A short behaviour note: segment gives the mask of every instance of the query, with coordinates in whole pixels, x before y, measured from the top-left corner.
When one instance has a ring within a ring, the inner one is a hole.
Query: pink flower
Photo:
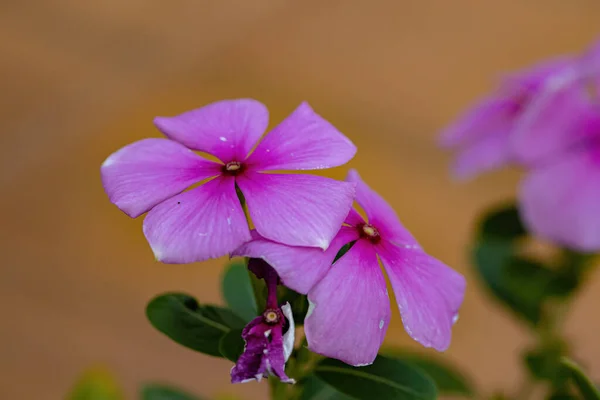
[[[372,363],[384,339],[390,317],[390,303],[385,280],[380,268],[377,257],[381,260],[393,288],[405,328],[411,337],[425,346],[442,351],[448,348],[451,338],[451,329],[463,300],[466,283],[463,276],[424,252],[414,238],[403,226],[390,206],[361,180],[357,172],[352,169],[346,180],[357,184],[356,199],[368,216],[368,223],[353,208],[330,246],[324,253],[318,249],[291,247],[270,241],[253,232],[254,239],[235,250],[234,255],[262,258],[277,271],[284,285],[308,295],[310,306],[304,325],[309,347],[312,351],[358,366]],[[349,251],[331,266],[337,252],[347,243],[354,243]]]
[[[255,259],[249,259],[248,268],[260,279],[264,279],[268,291],[266,309],[261,316],[255,318],[245,327],[242,333],[242,337],[246,343],[244,351],[231,371],[231,383],[243,383],[254,380],[260,381],[264,376],[274,376],[286,383],[295,383],[294,379],[289,378],[285,373],[285,364],[292,352],[294,345],[294,322],[291,307],[288,303],[279,308],[277,301],[277,287],[280,281],[276,271],[263,260]]]
[[[500,168],[516,161],[511,148],[510,137],[519,124],[520,118],[530,103],[542,89],[548,79],[568,73],[572,68],[572,60],[568,58],[559,58],[539,64],[531,68],[513,74],[504,79],[498,91],[482,100],[470,109],[442,133],[440,141],[442,146],[454,150],[457,154],[452,169],[454,174],[461,179],[471,178],[481,173]]]
[[[145,139],[126,146],[108,157],[101,168],[102,181],[110,200],[132,218],[148,212],[143,225],[143,231],[157,259],[167,263],[188,263],[223,256],[251,238],[245,215],[236,193],[236,186],[243,193],[253,224],[262,236],[284,244],[327,248],[351,206],[354,193],[353,185],[318,176],[297,174],[262,173],[272,171],[321,169],[342,165],[351,159],[356,151],[355,146],[333,126],[314,112],[308,104],[303,103],[288,117],[257,143],[268,125],[268,111],[264,105],[254,99],[220,101],[175,117],[157,117],[154,123],[169,139]],[[212,162],[191,151],[207,152],[221,161]],[[182,193],[186,188],[199,183],[203,184]]]
[[[522,183],[519,195],[521,215],[529,230],[535,234],[580,251],[600,251],[600,42],[580,59],[573,74],[549,81],[542,93],[523,117],[524,122],[515,133],[512,141],[516,153],[530,168]]]

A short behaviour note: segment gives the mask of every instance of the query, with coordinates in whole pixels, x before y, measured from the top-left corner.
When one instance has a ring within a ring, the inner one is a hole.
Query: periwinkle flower
[[[376,193],[363,182],[356,171],[351,170],[346,181],[356,183],[356,200],[369,217],[367,222],[352,208],[331,245],[325,252],[316,249],[286,246],[261,237],[258,232],[253,232],[254,239],[238,248],[233,254],[263,259],[277,271],[284,285],[308,295],[310,306],[305,322],[305,332],[310,350],[359,367],[373,362],[384,339],[390,318],[390,301],[386,287],[386,281],[379,266],[378,255],[382,262],[394,291],[405,329],[412,338],[427,347],[432,347],[440,351],[447,349],[450,343],[452,326],[456,320],[464,295],[466,283],[464,277],[436,259],[426,254],[414,238],[401,223],[393,209]],[[331,266],[337,252],[350,242],[353,246]]]
[[[354,156],[357,148],[332,125],[314,112],[308,104],[303,103],[288,117],[270,132],[257,144],[268,124],[268,111],[264,105],[254,99],[220,101],[175,117],[159,117],[153,122],[169,139],[144,139],[124,147],[107,158],[101,169],[103,185],[111,201],[132,218],[148,212],[143,225],[143,231],[157,259],[167,263],[188,263],[223,256],[251,238],[246,218],[236,192],[237,187],[243,194],[254,226],[261,235],[275,241],[291,245],[327,248],[351,206],[354,192],[352,184],[312,175],[270,173],[281,170],[306,170],[328,168],[344,164]],[[191,150],[209,153],[221,161],[215,162],[202,157]],[[200,183],[200,185],[182,193],[187,187]]]
[[[518,128],[523,113],[544,87],[548,80],[558,76],[563,76],[570,73],[573,63],[572,59],[564,57],[544,62],[531,68],[511,74],[502,81],[500,86],[496,92],[485,98],[468,110],[443,132],[440,139],[441,145],[456,152],[456,156],[452,168],[454,175],[462,179],[472,178],[482,173],[499,168],[518,161],[513,154],[510,138],[514,130]]]
[[[242,333],[242,337],[246,343],[244,351],[231,371],[231,383],[243,383],[254,380],[260,381],[263,377],[274,376],[286,383],[296,382],[285,374],[285,364],[290,356],[294,346],[294,321],[290,305],[287,303],[280,308],[277,302],[277,286],[280,282],[276,271],[263,260],[251,259],[247,267],[258,277],[265,280],[268,292],[266,308],[262,315],[255,318],[245,327]]]
[[[519,197],[521,215],[529,230],[539,236],[581,251],[600,251],[600,42],[580,58],[574,73],[549,82],[544,91],[528,110],[523,124],[512,139],[516,154],[528,165],[529,169],[521,185]]]

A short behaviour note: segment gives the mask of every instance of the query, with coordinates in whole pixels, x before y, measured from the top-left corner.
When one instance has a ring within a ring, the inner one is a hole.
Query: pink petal
[[[157,260],[167,263],[189,263],[223,256],[232,251],[251,238],[245,215],[236,194],[234,177],[219,177],[198,187],[167,200],[150,211],[144,221],[143,229],[145,235],[153,250]]]
[[[458,315],[458,311],[464,297],[466,282],[463,276],[419,249],[401,248],[391,243],[382,241],[378,248],[378,254],[385,268],[394,291],[405,329],[412,338],[426,347],[432,347],[439,351],[444,351],[449,347],[451,339],[451,328]]]
[[[342,227],[326,251],[312,247],[298,247],[281,244],[261,237],[255,230],[251,231],[253,240],[244,244],[233,252],[231,256],[237,256],[255,258],[261,258],[276,270],[284,285],[300,293],[306,294],[327,272],[339,250],[346,244],[358,239],[358,232],[354,228]]]
[[[418,246],[418,242],[402,224],[395,212],[386,201],[368,186],[364,182],[356,170],[351,169],[347,176],[346,181],[356,183],[356,201],[363,209],[367,215],[370,224],[376,227],[380,232],[382,238],[400,244],[405,245]]]
[[[346,224],[353,226],[357,226],[365,223],[365,221],[361,215],[353,208],[352,208],[349,213],[344,222]]]
[[[589,96],[584,85],[575,81],[552,81],[542,93],[533,101],[519,120],[511,137],[511,145],[518,158],[527,163],[536,163],[541,162],[550,157],[558,155],[568,150],[573,146],[589,137],[590,133],[587,127],[600,121],[600,116]]]
[[[511,150],[509,144],[509,135],[512,124],[507,124],[506,129],[491,132],[468,145],[464,148],[457,151],[457,155],[453,163],[452,169],[455,176],[460,179],[467,179],[472,178],[483,172],[494,170],[508,164],[511,160]]]
[[[305,332],[310,350],[317,353],[340,360],[355,366],[367,365],[373,362],[384,339],[391,315],[389,299],[384,278],[381,272],[375,251],[369,241],[359,240],[346,254],[335,263],[328,274],[310,291],[308,296],[310,307],[305,320]]]
[[[453,123],[440,134],[440,145],[447,148],[454,148],[469,145],[473,140],[477,140],[486,135],[491,131],[496,131],[503,130],[512,118],[515,102],[511,96],[502,96],[498,94],[494,94],[481,100],[466,111]]]
[[[550,164],[534,169],[527,175],[522,184],[519,196],[521,214],[527,226],[533,233],[580,251],[596,251],[600,249],[600,147],[592,147],[568,154]]]
[[[252,172],[248,172],[237,177],[237,182],[245,197],[250,215],[257,231],[265,238],[288,245],[327,248],[341,226],[351,207],[354,195],[354,184],[338,181],[320,176],[302,175],[265,174]]]
[[[165,139],[145,139],[126,146],[114,153],[105,160],[101,168],[101,177],[104,188],[109,197],[110,201],[131,217],[135,218],[149,210],[157,204],[179,193],[191,185],[220,173],[220,165],[202,158],[178,143]]]
[[[356,148],[352,142],[341,133],[331,124],[313,111],[307,103],[302,103],[294,112],[264,137],[255,150],[250,156],[247,162],[259,170],[300,170],[323,169],[343,165],[355,156]]]
[[[251,99],[241,99],[219,101],[174,117],[156,117],[154,122],[158,129],[170,138],[179,142],[190,148],[212,154],[224,162],[235,161],[243,161],[251,149],[265,131],[268,125],[268,110],[262,103]]]
[[[548,79],[553,79],[558,76],[570,74],[576,61],[572,56],[562,56],[547,60],[515,72],[512,72],[503,77],[502,86],[519,90],[522,89],[529,91],[530,93],[534,93],[543,88]]]

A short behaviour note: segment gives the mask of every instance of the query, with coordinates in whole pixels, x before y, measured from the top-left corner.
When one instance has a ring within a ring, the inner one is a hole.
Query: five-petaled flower
[[[250,259],[248,267],[257,277],[264,280],[268,290],[266,308],[262,315],[255,318],[245,327],[242,333],[242,337],[246,343],[244,351],[231,371],[231,383],[242,383],[254,380],[260,381],[263,377],[274,376],[286,383],[295,383],[294,379],[289,378],[285,373],[285,364],[290,356],[294,346],[294,322],[289,302],[279,308],[277,300],[277,287],[280,281],[276,271],[264,261],[259,259]]]
[[[191,263],[225,255],[252,238],[244,212],[237,195],[236,187],[243,193],[254,227],[264,237],[290,245],[327,248],[351,206],[354,195],[354,185],[315,175],[263,173],[281,170],[307,170],[329,168],[344,164],[354,156],[356,149],[352,142],[304,103],[257,144],[268,124],[268,110],[256,100],[242,99],[217,102],[175,117],[159,117],[153,122],[169,139],[145,139],[126,146],[108,157],[101,168],[102,181],[110,200],[132,218],[148,212],[143,225],[143,231],[158,260],[168,263]],[[208,153],[218,158],[220,162],[209,161],[191,150]],[[206,180],[203,184],[182,193],[185,189]]]
[[[535,102],[528,108],[522,128],[515,133],[512,140],[516,154],[528,165],[529,169],[521,185],[519,197],[521,215],[529,230],[539,236],[581,251],[598,251],[600,247],[600,117],[600,41],[579,58],[572,73],[551,81]]]
[[[571,73],[573,66],[573,59],[565,57],[543,62],[531,68],[511,74],[502,81],[499,89],[493,94],[483,99],[467,111],[445,130],[441,135],[440,142],[442,146],[454,150],[457,155],[452,167],[454,175],[462,179],[470,178],[487,171],[497,169],[512,163],[520,163],[513,153],[511,139],[512,133],[519,128],[524,113],[529,105],[544,88],[548,81],[557,77],[561,78]]]
[[[253,232],[254,239],[235,250],[234,255],[262,258],[277,271],[284,285],[308,295],[310,306],[305,322],[305,331],[309,347],[313,351],[357,366],[369,364],[373,362],[383,341],[390,318],[390,303],[385,280],[376,257],[381,259],[395,293],[405,329],[411,337],[425,346],[443,351],[450,345],[452,326],[457,318],[459,308],[463,300],[466,284],[463,276],[424,252],[417,242],[401,223],[391,207],[361,180],[357,172],[352,169],[347,180],[356,184],[356,200],[368,216],[368,223],[352,208],[331,245],[325,252],[316,249],[286,246],[261,237],[260,232]],[[347,243],[355,243],[344,255],[331,265],[338,251]]]

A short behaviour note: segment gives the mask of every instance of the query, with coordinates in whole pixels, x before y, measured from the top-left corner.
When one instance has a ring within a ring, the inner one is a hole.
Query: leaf
[[[437,390],[440,395],[460,395],[472,397],[476,394],[471,382],[459,371],[455,367],[450,365],[439,358],[398,349],[389,348],[383,350],[382,353],[391,358],[402,361],[413,366],[417,367],[426,373],[435,383]]]
[[[225,270],[222,281],[222,292],[227,305],[239,316],[246,322],[250,321],[258,315],[257,305],[249,272],[245,264],[240,262],[236,262],[230,264]]]
[[[353,241],[351,242],[346,244],[339,250],[334,259],[333,263],[334,263],[351,249],[356,242],[357,241]]]
[[[419,369],[401,361],[392,359],[382,356],[378,356],[373,364],[365,367],[352,367],[338,360],[326,359],[318,363],[314,371],[315,375],[326,383],[343,393],[360,400],[384,399],[388,400],[409,400],[418,399],[422,400],[435,399],[437,394],[434,382]]]
[[[200,400],[200,398],[180,390],[167,385],[156,383],[150,383],[144,385],[141,390],[140,395],[140,400]]]
[[[582,396],[586,400],[600,400],[600,391],[599,391],[576,363],[564,357],[561,363],[565,369],[569,371],[570,376],[573,382],[578,389]]]
[[[511,242],[500,240],[492,240],[480,239],[475,248],[473,256],[476,268],[481,278],[493,295],[518,316],[534,325],[538,324],[542,317],[544,301],[551,295],[551,283],[554,278],[554,272],[534,261],[516,256]]]
[[[350,400],[354,399],[340,392],[320,379],[313,375],[310,375],[305,378],[299,383],[302,387],[302,390],[300,400]]]
[[[567,370],[562,366],[561,361],[563,355],[567,353],[567,347],[565,343],[561,341],[554,341],[539,348],[527,351],[524,355],[524,362],[532,377],[538,380],[544,380],[550,382],[553,388],[557,390],[565,386],[566,381],[569,375]]]
[[[283,286],[279,286],[278,291],[278,298],[280,304],[290,303],[294,320],[296,326],[300,326],[304,324],[304,320],[308,309],[308,303],[307,296],[294,291],[293,290]]]
[[[79,378],[71,392],[66,398],[69,400],[124,400],[124,396],[114,378],[110,372],[104,368],[100,367],[96,367],[87,371]]]
[[[233,329],[241,329],[246,324],[230,310],[215,306],[200,306],[194,298],[188,295],[180,293],[167,293],[156,297],[147,305],[146,312],[148,318],[154,327],[176,342],[191,349],[210,355],[220,357],[219,344],[221,337]]]
[[[225,334],[221,339],[219,345],[219,350],[222,356],[226,358],[235,363],[239,358],[243,352],[245,347],[245,343],[242,337],[242,329],[238,330],[232,330]]]
[[[486,213],[480,222],[479,235],[486,238],[509,240],[513,240],[526,235],[527,232],[523,225],[519,215],[519,212],[516,206],[514,204],[505,206],[499,207]]]

